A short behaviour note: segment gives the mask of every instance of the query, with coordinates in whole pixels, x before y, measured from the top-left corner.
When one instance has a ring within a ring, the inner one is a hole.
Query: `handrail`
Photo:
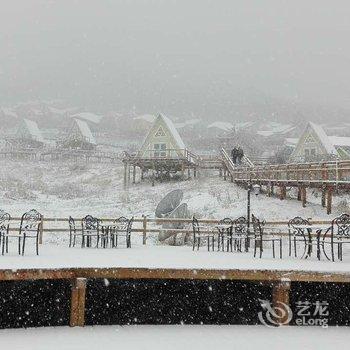
[[[195,162],[199,162],[199,157],[192,152],[186,148],[182,149],[168,148],[164,150],[147,149],[143,151],[137,151],[134,155],[130,155],[128,159],[155,159],[159,160],[166,159],[186,159],[187,161],[195,163]],[[154,155],[158,153],[160,155]]]

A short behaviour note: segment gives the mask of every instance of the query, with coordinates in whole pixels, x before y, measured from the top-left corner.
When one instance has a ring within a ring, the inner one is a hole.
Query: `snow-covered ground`
[[[344,251],[344,261],[332,263],[324,258],[319,262],[314,256],[309,259],[293,258],[288,257],[288,249],[284,245],[284,259],[273,259],[271,249],[265,249],[262,259],[253,257],[252,250],[247,253],[208,251],[203,247],[198,251],[192,251],[192,247],[188,246],[140,245],[133,245],[131,249],[122,248],[112,249],[114,248],[102,249],[88,248],[82,249],[78,247],[69,248],[61,242],[58,244],[45,244],[40,247],[40,256],[34,255],[34,247],[27,247],[27,253],[24,257],[16,255],[16,244],[12,246],[11,253],[0,257],[0,269],[38,268],[83,267],[132,267],[155,268],[223,269],[284,270],[322,271],[333,272],[350,272],[350,251]]]
[[[217,173],[203,172],[199,178],[185,181],[158,183],[153,188],[148,181],[131,185],[128,190],[123,190],[123,170],[121,164],[72,164],[61,162],[32,162],[28,161],[18,162],[0,160],[0,194],[2,199],[0,208],[6,210],[13,216],[18,216],[31,208],[35,208],[47,217],[66,217],[70,215],[81,217],[90,214],[100,217],[137,216],[145,215],[154,216],[154,211],[158,203],[165,194],[174,189],[184,189],[184,200],[188,205],[191,213],[195,213],[199,217],[208,218],[237,217],[246,214],[247,196],[245,190],[225,181],[218,177]],[[307,208],[302,208],[301,203],[295,200],[280,201],[277,197],[269,198],[264,195],[252,198],[252,212],[270,220],[287,219],[296,216],[317,219],[330,219],[320,204],[320,193],[310,190],[308,194],[308,201]],[[349,210],[347,203],[350,197],[345,195],[334,199],[334,215],[338,214],[345,210]],[[295,198],[296,193],[290,192]]]
[[[164,349],[192,349],[211,350],[217,348],[221,350],[229,349],[290,350],[301,349],[305,350],[342,348],[346,348],[350,341],[350,333],[347,327],[330,327],[326,329],[319,327],[290,327],[270,328],[263,326],[96,326],[81,328],[69,328],[65,327],[55,328],[0,330],[0,348],[22,350],[28,349],[43,350],[51,349],[73,350],[115,349],[119,348],[132,350],[133,349],[151,350]]]
[[[174,189],[184,189],[184,200],[188,205],[190,212],[204,218],[238,217],[246,214],[246,191],[210,172],[202,172],[199,178],[184,181],[157,183],[153,188],[148,181],[133,185],[127,190],[123,190],[123,168],[117,164],[72,164],[61,162],[19,162],[2,160],[0,168],[0,193],[2,197],[1,208],[7,211],[14,217],[34,207],[47,217],[66,217],[70,216],[81,217],[90,214],[100,217],[136,216],[147,215],[154,216],[155,207],[164,195]],[[157,246],[154,236],[150,235],[146,246],[141,246],[139,234],[133,234],[133,249],[83,249],[78,248],[68,249],[67,234],[45,234],[44,243],[40,248],[40,257],[34,256],[34,250],[28,242],[26,257],[16,256],[16,242],[10,243],[10,254],[0,257],[0,268],[106,266],[160,267],[227,268],[248,268],[291,269],[341,271],[350,270],[349,262],[345,253],[345,261],[336,264],[325,261],[290,259],[286,258],[288,250],[284,247],[284,260],[271,259],[271,252],[267,250],[262,260],[252,258],[252,253],[244,254],[215,252],[209,253],[203,248],[198,252],[192,252],[191,247],[173,247]],[[264,195],[252,198],[252,212],[271,220],[285,220],[295,216],[299,216],[316,219],[329,219],[324,210],[319,204],[316,192],[308,197],[314,202],[308,204],[307,208],[302,208],[300,202],[291,199],[282,201],[277,198],[269,198]],[[335,204],[335,215],[340,212]],[[346,199],[342,197],[336,199],[335,202]]]

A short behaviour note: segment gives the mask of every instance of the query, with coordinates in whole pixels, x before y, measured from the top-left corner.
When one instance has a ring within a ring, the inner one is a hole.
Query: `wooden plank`
[[[61,269],[15,269],[11,270],[5,269],[0,269],[0,281],[15,280],[28,280],[49,279],[70,279],[76,277],[76,269],[64,269],[66,268]]]
[[[71,301],[70,326],[73,327],[78,326],[83,327],[85,324],[85,311],[86,289],[86,279],[80,277],[73,280],[72,286],[71,297]]]
[[[281,325],[287,325],[289,322],[292,315],[290,313],[290,300],[289,295],[291,284],[289,279],[282,279],[282,280],[273,284],[272,299],[274,309],[277,316],[274,320],[276,324]]]
[[[302,282],[325,282],[350,283],[350,272],[337,273],[329,272],[309,272],[293,270],[273,270],[227,269],[199,269],[191,268],[187,269],[165,268],[120,268],[116,267],[106,268],[97,268],[92,268],[49,269],[22,269],[17,271],[9,270],[0,270],[0,280],[25,280],[48,279],[74,279],[79,277],[86,278],[136,279],[178,279],[209,280],[213,279],[222,280],[246,280],[266,282],[279,282],[282,280],[286,280]]]

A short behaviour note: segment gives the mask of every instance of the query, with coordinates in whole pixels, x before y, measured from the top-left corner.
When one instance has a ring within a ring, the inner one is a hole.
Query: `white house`
[[[18,129],[15,137],[22,146],[33,147],[40,147],[44,145],[45,141],[43,137],[42,133],[37,124],[35,121],[24,118],[21,123]]]
[[[73,122],[67,136],[63,142],[63,147],[75,149],[83,149],[90,150],[95,148],[97,144],[95,139],[87,122],[79,119],[73,119]]]
[[[299,139],[293,152],[290,157],[291,162],[315,161],[322,160],[326,160],[339,158],[340,159],[350,159],[350,137],[328,136],[321,125],[309,122],[303,133]]]
[[[159,114],[155,120],[142,145],[137,155],[141,158],[155,158],[174,157],[183,155],[186,147],[182,139],[173,123],[169,118],[162,114]]]

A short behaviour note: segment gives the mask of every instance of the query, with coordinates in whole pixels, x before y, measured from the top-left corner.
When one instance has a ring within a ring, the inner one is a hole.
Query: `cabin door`
[[[154,144],[154,157],[157,158],[166,157],[166,144],[164,143],[156,143],[158,144]]]

